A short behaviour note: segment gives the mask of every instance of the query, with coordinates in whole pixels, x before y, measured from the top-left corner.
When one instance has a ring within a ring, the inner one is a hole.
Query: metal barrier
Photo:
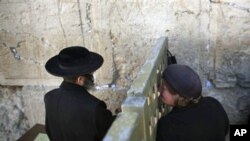
[[[157,89],[158,86],[161,82],[161,75],[163,70],[167,64],[167,60],[166,56],[167,51],[168,41],[166,37],[161,37],[153,48],[150,55],[140,70],[136,78],[127,93],[127,97],[123,103],[121,107],[123,111],[119,114],[104,138],[103,141],[154,141],[156,136],[156,128],[158,119],[169,109],[158,101],[159,93]]]

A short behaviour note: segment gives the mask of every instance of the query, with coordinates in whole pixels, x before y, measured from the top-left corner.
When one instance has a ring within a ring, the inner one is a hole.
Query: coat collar
[[[193,103],[184,107],[174,107],[172,111],[171,112],[173,113],[185,111],[196,107],[200,105],[201,105],[201,104],[204,100],[204,99],[202,96],[200,100],[198,103]]]
[[[83,87],[79,85],[72,83],[64,81],[63,81],[60,86],[60,88],[67,89],[72,91],[73,90],[79,91],[83,91],[88,93],[88,91]]]

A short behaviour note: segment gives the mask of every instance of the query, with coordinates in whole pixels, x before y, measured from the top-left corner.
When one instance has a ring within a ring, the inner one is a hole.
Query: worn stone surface
[[[176,55],[178,63],[190,65],[201,77],[205,95],[213,96],[220,100],[228,113],[231,123],[244,123],[249,112],[247,109],[249,101],[250,77],[250,44],[249,40],[250,34],[250,0],[177,0],[164,1],[160,0],[121,0],[117,1],[113,0],[108,1],[88,0],[18,0],[0,0],[0,85],[25,86],[22,88],[5,86],[0,88],[1,94],[0,104],[3,117],[0,121],[0,140],[12,140],[21,134],[34,123],[43,122],[44,106],[42,102],[43,94],[52,87],[58,85],[58,78],[49,75],[44,69],[44,65],[48,58],[58,53],[60,49],[67,46],[80,45],[84,46],[103,55],[105,62],[95,75],[98,85],[103,86],[116,86],[115,90],[107,90],[99,91],[96,95],[107,102],[113,113],[120,103],[119,98],[123,99],[124,94],[135,78],[140,68],[150,54],[150,50],[159,36],[167,36],[169,40],[169,50]],[[123,93],[116,98],[117,102],[111,100],[116,94]],[[39,115],[34,114],[36,110],[40,111]],[[9,122],[9,126],[1,126]],[[8,114],[2,112],[6,110]],[[21,118],[18,122],[17,117]]]
[[[28,120],[24,108],[24,101],[23,97],[21,93],[21,87],[4,87],[0,86],[0,118],[1,116],[0,123],[0,141],[11,141],[15,140],[23,134],[29,129]]]
[[[250,43],[248,39],[250,36],[249,15],[250,2],[246,0],[241,1],[231,0],[224,0],[226,1],[214,2],[212,4],[212,9],[210,15],[211,18],[210,29],[211,36],[213,36],[211,42],[211,47],[215,49],[213,59],[214,57],[214,82],[217,87],[233,87],[237,84],[244,87],[249,87],[249,80],[250,72],[248,71],[250,66],[249,61],[250,50],[249,49]]]
[[[124,100],[126,97],[126,93],[127,89],[115,87],[113,88],[102,88],[94,91],[90,91],[90,93],[94,95],[96,97],[102,100],[106,103],[107,107],[112,113],[114,115],[119,114],[117,113],[121,112],[121,105]]]

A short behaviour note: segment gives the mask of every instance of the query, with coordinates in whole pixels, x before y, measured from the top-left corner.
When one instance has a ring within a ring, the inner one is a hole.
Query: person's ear
[[[85,78],[84,76],[78,76],[76,80],[76,84],[77,84],[81,86],[85,85],[84,84]]]

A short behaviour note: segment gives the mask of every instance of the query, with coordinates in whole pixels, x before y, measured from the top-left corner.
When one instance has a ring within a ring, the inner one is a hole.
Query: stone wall
[[[48,58],[58,53],[60,49],[67,46],[80,45],[84,46],[103,55],[105,62],[101,69],[96,72],[96,80],[100,88],[98,92],[93,92],[98,98],[104,99],[110,109],[115,113],[124,97],[126,92],[141,66],[144,62],[157,38],[164,36],[168,36],[170,51],[177,56],[178,63],[189,65],[198,72],[202,79],[204,95],[212,96],[218,99],[224,106],[229,116],[231,124],[245,123],[250,107],[250,39],[250,0],[169,0],[165,1],[161,0],[80,0],[21,0],[17,1],[11,0],[0,0],[0,107],[0,131],[0,140],[12,140],[16,139],[34,124],[44,122],[44,110],[43,99],[44,93],[60,84],[61,80],[48,74],[44,69],[44,65]]]
[[[16,139],[22,135],[28,128],[28,120],[24,110],[24,104],[22,96],[20,90],[22,89],[19,87],[2,87],[1,85],[0,90],[0,118],[1,116],[0,123],[0,141],[6,141],[4,140],[12,141]]]

